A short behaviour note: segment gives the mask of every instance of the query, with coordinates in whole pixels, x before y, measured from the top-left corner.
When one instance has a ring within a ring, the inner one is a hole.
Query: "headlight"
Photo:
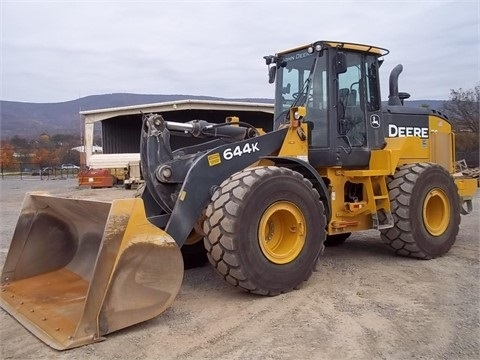
[[[323,47],[321,43],[319,43],[312,46],[310,46],[307,48],[307,52],[310,54],[312,54],[315,52],[313,51],[320,52],[323,48]]]

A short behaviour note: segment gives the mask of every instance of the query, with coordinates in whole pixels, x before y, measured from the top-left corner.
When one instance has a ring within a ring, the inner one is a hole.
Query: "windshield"
[[[309,96],[312,82],[311,73],[315,64],[316,54],[309,54],[306,48],[302,50],[286,54],[282,56],[283,65],[279,68],[277,73],[275,101],[275,126],[284,121],[289,109],[292,105],[305,105],[311,95]]]

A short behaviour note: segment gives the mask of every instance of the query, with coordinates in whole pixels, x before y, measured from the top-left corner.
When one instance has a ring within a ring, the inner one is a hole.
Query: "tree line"
[[[68,134],[56,134],[52,136],[45,134],[41,134],[38,138],[32,139],[24,138],[16,135],[9,139],[4,139],[0,140],[0,160],[4,170],[13,169],[18,168],[18,163],[30,164],[38,166],[45,166],[56,167],[64,163],[80,165],[80,153],[73,149],[81,144],[80,136]]]

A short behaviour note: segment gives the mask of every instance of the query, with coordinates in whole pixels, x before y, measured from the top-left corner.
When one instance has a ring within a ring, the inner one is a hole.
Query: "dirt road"
[[[187,271],[181,290],[175,302],[166,312],[154,319],[107,336],[106,341],[63,352],[53,350],[38,340],[4,311],[0,310],[1,359],[63,359],[76,360],[99,359],[393,359],[480,359],[480,260],[479,219],[480,199],[477,195],[474,204],[475,212],[463,218],[457,242],[448,254],[438,259],[424,261],[394,256],[380,241],[376,230],[354,235],[340,248],[328,248],[315,273],[302,289],[272,298],[250,295],[226,285],[209,266]],[[25,190],[46,190],[54,193],[80,197],[96,198],[131,197],[135,192],[122,189],[77,189],[75,180],[23,181],[1,180],[0,264],[3,265]]]

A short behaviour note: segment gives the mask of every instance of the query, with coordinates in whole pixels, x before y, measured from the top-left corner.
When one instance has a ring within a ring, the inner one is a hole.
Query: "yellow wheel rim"
[[[285,201],[280,201],[273,204],[265,211],[260,220],[258,232],[259,243],[262,251],[266,258],[273,263],[278,264],[286,264],[296,259],[304,247],[306,236],[306,223],[305,218],[299,208],[291,202]]]
[[[448,227],[451,214],[450,209],[450,203],[444,191],[440,189],[437,188],[430,190],[425,199],[423,206],[423,218],[424,224],[428,232],[434,236],[440,236],[445,232]]]
[[[199,234],[193,229],[189,235],[188,236],[184,244],[187,245],[193,245],[197,243],[202,240],[203,240],[203,235]]]
[[[204,220],[205,222],[206,216],[204,212],[203,212],[195,224],[194,227],[188,236],[184,244],[187,245],[193,245],[203,240],[203,238],[205,235],[202,228],[203,224]]]

